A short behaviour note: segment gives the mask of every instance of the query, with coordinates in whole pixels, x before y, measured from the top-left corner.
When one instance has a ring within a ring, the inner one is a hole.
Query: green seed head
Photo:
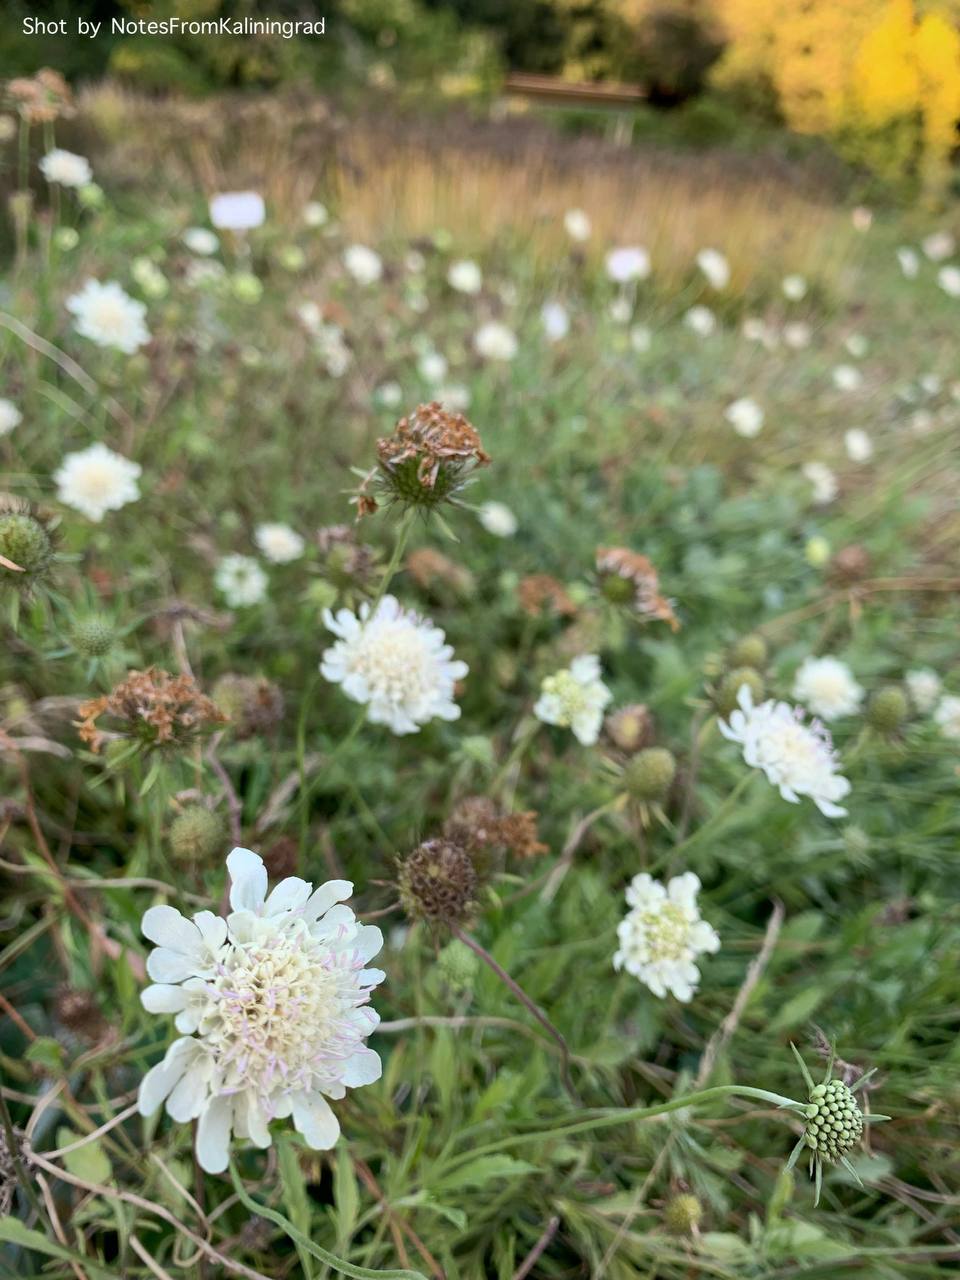
[[[635,799],[645,802],[659,802],[665,798],[673,782],[676,772],[676,759],[668,749],[657,747],[650,747],[641,751],[631,759],[625,767],[623,777],[626,791]]]
[[[219,815],[200,805],[191,805],[178,814],[171,825],[169,835],[171,850],[176,861],[187,864],[202,863],[211,858],[222,849],[224,838],[223,824]]]
[[[811,1092],[807,1110],[807,1122],[804,1135],[805,1143],[821,1161],[835,1162],[859,1144],[864,1128],[862,1113],[854,1095],[841,1080],[832,1080],[827,1083],[816,1085]]]
[[[670,1234],[680,1236],[688,1236],[696,1233],[703,1215],[703,1208],[698,1198],[691,1194],[680,1194],[668,1201],[664,1210],[664,1225]]]
[[[92,615],[84,619],[77,620],[73,625],[71,636],[72,643],[77,652],[86,657],[101,657],[110,651],[114,644],[116,637],[114,629],[110,621],[102,615]]]
[[[28,591],[47,575],[55,550],[53,537],[46,522],[30,505],[17,500],[0,498],[0,555],[11,564],[0,563],[0,585]]]
[[[446,986],[453,992],[458,994],[470,991],[474,984],[479,966],[479,960],[472,950],[458,939],[453,939],[440,951],[437,961],[438,970]]]
[[[900,686],[891,686],[874,692],[868,705],[867,714],[868,725],[882,735],[892,735],[900,729],[909,714],[909,706],[906,694]]]
[[[734,668],[741,668],[746,667],[761,670],[765,667],[768,657],[768,648],[767,643],[763,637],[757,634],[749,634],[739,639],[732,647],[728,656],[728,665]]]
[[[606,573],[601,578],[601,591],[606,600],[613,604],[620,605],[632,604],[636,595],[636,585],[632,580],[617,573]]]
[[[738,707],[738,695],[742,686],[747,685],[755,703],[762,701],[765,693],[765,682],[759,671],[750,666],[743,666],[730,671],[724,678],[716,692],[715,699],[718,711],[724,716],[728,716]]]

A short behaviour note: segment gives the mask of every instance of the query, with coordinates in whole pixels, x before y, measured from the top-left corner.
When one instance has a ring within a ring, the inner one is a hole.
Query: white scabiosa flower
[[[66,455],[54,476],[60,501],[80,512],[94,522],[100,522],[107,511],[119,509],[140,497],[138,482],[142,469],[139,465],[114,452],[102,443],[95,443],[84,450]]]
[[[542,306],[540,314],[541,322],[545,335],[550,342],[558,342],[567,337],[570,329],[569,313],[562,303],[555,301],[548,301]]]
[[[697,265],[713,289],[722,290],[728,285],[731,273],[728,261],[724,254],[714,248],[705,248],[698,253],[696,259]]]
[[[451,264],[447,273],[447,282],[454,290],[469,295],[477,295],[481,290],[483,282],[482,271],[476,263],[470,260],[458,260]]]
[[[343,261],[347,270],[356,282],[363,285],[370,285],[379,281],[383,273],[383,265],[380,256],[373,250],[366,246],[359,244],[354,244],[347,247],[343,254]]]
[[[481,326],[474,335],[474,348],[485,359],[504,362],[512,360],[517,355],[518,345],[516,335],[509,327],[499,321],[489,321]]]
[[[215,228],[237,232],[242,232],[254,229],[263,224],[266,215],[265,204],[262,196],[254,190],[214,194],[209,203],[210,220]]]
[[[749,316],[742,321],[741,332],[745,339],[766,346],[770,337],[770,327],[761,317]]]
[[[22,422],[22,414],[18,407],[9,399],[0,398],[0,438],[9,434]]]
[[[257,561],[251,557],[240,554],[230,554],[222,558],[217,566],[214,576],[214,584],[231,608],[252,606],[261,602],[266,597],[268,582],[266,574]]]
[[[142,932],[155,945],[146,962],[152,983],[140,996],[149,1013],[174,1014],[179,1036],[141,1082],[138,1097],[139,1112],[148,1117],[164,1104],[175,1122],[197,1121],[196,1155],[203,1170],[218,1174],[228,1167],[231,1136],[265,1149],[271,1145],[270,1122],[289,1116],[311,1149],[330,1150],[340,1137],[340,1125],[327,1099],[343,1099],[347,1089],[375,1082],[381,1075],[380,1057],[364,1043],[380,1020],[369,1004],[371,990],[384,980],[385,973],[365,966],[383,947],[379,928],[359,924],[346,902],[354,888],[349,881],[334,880],[317,887],[295,876],[283,880],[268,894],[267,872],[260,856],[238,847],[228,857],[231,914],[225,919],[205,910],[188,919],[171,906],[153,906],[143,915]]]
[[[181,238],[183,243],[190,252],[200,256],[209,256],[217,252],[220,241],[214,232],[204,227],[190,227],[184,231]]]
[[[684,316],[684,322],[693,332],[702,337],[710,336],[716,331],[717,323],[714,313],[707,306],[694,306],[687,311]]]
[[[912,702],[918,711],[925,714],[933,710],[941,693],[941,681],[939,675],[933,670],[924,668],[907,672],[905,676],[905,683]]]
[[[605,267],[608,277],[616,283],[625,284],[648,278],[652,269],[648,251],[643,246],[627,246],[616,248],[608,252],[605,258]]]
[[[848,665],[835,657],[829,656],[820,657],[808,656],[796,672],[792,692],[792,696],[807,707],[813,714],[828,722],[858,712],[864,696],[864,689],[855,679]]]
[[[860,428],[852,428],[844,433],[844,443],[847,454],[851,461],[859,463],[866,462],[872,457],[874,448],[872,439],[866,431]]]
[[[861,359],[866,355],[869,348],[869,343],[866,337],[860,333],[850,333],[843,343],[850,355],[856,359]]]
[[[800,274],[789,274],[782,281],[781,287],[784,295],[788,300],[797,301],[804,299],[808,289],[807,280]]]
[[[506,504],[496,501],[488,501],[479,508],[479,520],[484,529],[496,537],[507,538],[514,536],[518,528],[518,522],[514,513]]]
[[[762,408],[756,401],[749,397],[742,397],[731,403],[725,411],[724,416],[737,434],[745,438],[752,438],[758,435],[764,425],[764,412]]]
[[[940,700],[934,712],[933,717],[943,736],[952,739],[960,739],[960,697],[952,695],[944,695]]]
[[[860,370],[855,366],[848,364],[840,364],[832,370],[832,380],[835,387],[839,390],[845,392],[852,392],[857,390],[862,386],[863,376]]]
[[[469,673],[466,663],[454,659],[452,647],[445,643],[444,632],[422,617],[402,608],[394,596],[386,595],[372,614],[367,603],[361,604],[357,614],[342,608],[334,615],[328,608],[323,615],[325,625],[339,639],[323,653],[320,669],[326,680],[340,684],[345,694],[354,701],[366,705],[368,722],[387,725],[396,735],[413,734],[434,717],[451,722],[460,717],[460,709],[454,700],[455,684]]]
[[[395,381],[388,381],[379,385],[374,392],[374,398],[377,404],[383,407],[392,409],[398,407],[402,401],[403,394],[401,385]]]
[[[812,338],[812,330],[810,325],[803,321],[794,321],[785,325],[783,331],[783,339],[785,344],[792,349],[797,350],[804,349],[809,346]]]
[[[921,246],[926,257],[933,262],[940,262],[953,255],[956,249],[956,242],[954,237],[950,232],[942,230],[930,234],[923,239]]]
[[[71,188],[80,188],[92,182],[93,174],[89,161],[84,157],[60,148],[54,148],[41,159],[39,166],[43,176],[48,182]]]
[[[826,505],[830,503],[836,498],[838,491],[836,478],[832,470],[824,463],[817,461],[809,461],[803,465],[802,470],[805,477],[810,483],[812,487],[812,500],[817,505]]]
[[[92,279],[87,281],[81,290],[67,298],[65,306],[74,317],[74,327],[77,333],[101,346],[113,348],[130,355],[150,341],[150,334],[145,322],[146,308],[144,304],[130,297],[116,281],[101,283]]]
[[[418,362],[418,370],[422,379],[432,385],[438,385],[444,381],[448,372],[448,361],[441,353],[434,351],[426,351],[420,358]]]
[[[313,200],[305,206],[303,212],[304,224],[313,229],[323,228],[329,221],[329,212],[324,204]]]
[[[945,266],[940,269],[937,276],[938,285],[944,293],[953,298],[960,298],[960,268],[953,266]]]
[[[469,388],[461,384],[449,384],[438,389],[435,394],[435,399],[448,411],[454,413],[462,413],[469,409],[472,397]]]
[[[581,209],[575,208],[567,211],[564,216],[564,227],[570,238],[577,242],[585,242],[591,236],[591,221],[586,212]]]
[[[571,729],[578,741],[585,745],[593,745],[598,739],[603,719],[603,711],[612,699],[612,693],[600,678],[601,670],[599,656],[588,654],[576,657],[569,667],[544,678],[539,698],[533,708],[534,715],[544,723]]]
[[[720,720],[719,727],[723,735],[741,746],[744,760],[750,767],[761,769],[787,802],[798,803],[801,797],[808,796],[826,817],[841,817],[847,812],[839,803],[850,791],[850,782],[837,772],[838,762],[829,733],[817,720],[806,724],[801,710],[781,701],[767,700],[755,706],[749,687],[743,685],[738,694],[738,709],[734,710],[727,721]]]
[[[914,279],[918,275],[920,264],[919,256],[913,248],[906,246],[902,246],[895,251],[903,276],[908,279]]]
[[[272,564],[286,564],[299,558],[304,553],[305,543],[303,537],[289,526],[282,523],[264,523],[257,527],[254,535],[256,544],[266,559]]]
[[[626,891],[626,899],[630,909],[617,928],[619,947],[612,961],[616,970],[624,970],[640,980],[660,999],[672,994],[678,1000],[686,1002],[692,999],[700,980],[700,974],[696,961],[701,954],[718,952],[721,940],[713,927],[701,919],[697,898],[702,883],[695,874],[688,872],[669,880],[665,885],[644,872],[634,877]]]

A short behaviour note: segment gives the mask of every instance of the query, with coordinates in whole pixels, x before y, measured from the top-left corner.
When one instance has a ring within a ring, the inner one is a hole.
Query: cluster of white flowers
[[[370,285],[376,283],[381,279],[383,272],[383,265],[382,260],[376,252],[368,247],[361,244],[354,244],[347,247],[343,254],[343,261],[347,270],[356,282],[362,285]]]
[[[933,710],[940,696],[942,685],[939,675],[933,670],[925,668],[906,672],[905,681],[909,695],[914,705],[919,712],[925,714]]]
[[[0,437],[8,435],[21,423],[23,416],[17,405],[8,399],[0,398]]]
[[[689,309],[684,316],[684,324],[699,336],[704,337],[712,336],[718,326],[715,314],[706,306],[698,305]]]
[[[364,1043],[379,1021],[368,1000],[385,973],[365,966],[383,947],[379,928],[359,924],[346,902],[354,890],[350,881],[334,880],[317,887],[295,876],[283,880],[268,894],[267,872],[260,856],[238,847],[228,855],[230,915],[225,919],[203,910],[189,920],[171,906],[154,906],[143,915],[142,932],[156,946],[146,961],[152,984],[142,992],[142,1005],[153,1014],[174,1014],[179,1036],[141,1082],[138,1099],[140,1113],[149,1117],[165,1102],[167,1113],[177,1122],[197,1121],[196,1156],[203,1170],[219,1174],[228,1166],[231,1135],[268,1148],[271,1120],[289,1117],[310,1147],[324,1151],[335,1145],[341,1128],[327,1099],[342,1099],[347,1089],[375,1082],[381,1075],[380,1057]]]
[[[828,722],[857,712],[862,704],[865,691],[855,679],[848,665],[833,656],[816,657],[809,656],[802,663],[795,675],[792,696],[817,716]]]
[[[545,723],[571,729],[578,741],[585,745],[593,745],[598,739],[603,719],[603,713],[612,698],[612,693],[601,679],[600,660],[595,654],[577,656],[568,668],[548,676],[542,681],[540,696],[533,709],[535,716]]]
[[[320,669],[326,679],[341,686],[348,698],[367,706],[367,718],[370,723],[387,725],[397,735],[414,733],[435,717],[449,722],[460,717],[460,709],[454,700],[455,684],[469,673],[466,663],[453,658],[453,648],[445,642],[444,632],[411,611],[403,609],[394,596],[386,595],[372,613],[367,603],[363,603],[356,614],[345,608],[334,614],[328,609],[323,614],[325,625],[339,639],[323,653]]]
[[[802,796],[809,796],[824,815],[830,817],[844,816],[847,811],[839,803],[850,791],[850,782],[836,770],[839,763],[828,731],[818,722],[804,723],[802,712],[786,703],[770,699],[755,706],[749,687],[743,685],[738,696],[739,706],[726,721],[720,720],[719,727],[724,736],[741,745],[744,761],[753,768],[760,768],[786,801],[797,804]]]
[[[216,568],[214,576],[214,584],[230,608],[239,608],[253,606],[262,602],[266,598],[268,583],[267,576],[260,564],[252,557],[241,554],[229,554],[222,558]]]
[[[504,362],[512,360],[517,355],[518,345],[516,335],[508,326],[498,321],[488,321],[479,328],[474,336],[474,346],[478,354],[485,359]]]
[[[866,462],[872,457],[874,448],[872,439],[866,431],[860,428],[852,428],[844,433],[844,443],[847,454],[851,461],[858,463]]]
[[[688,872],[673,878],[665,885],[644,872],[635,876],[626,890],[626,899],[630,909],[617,928],[619,947],[613,958],[614,969],[624,970],[642,981],[655,996],[662,998],[669,994],[684,1002],[691,1000],[699,983],[700,974],[696,961],[700,955],[718,952],[721,940],[713,927],[701,918],[697,898],[702,883],[695,874]]]
[[[50,183],[70,188],[81,188],[92,182],[93,174],[89,161],[84,157],[63,149],[55,148],[48,152],[41,160],[39,166],[44,178]]]
[[[476,295],[481,291],[483,283],[482,271],[478,265],[471,260],[458,260],[451,264],[447,273],[447,281],[454,290],[469,295]]]
[[[272,564],[286,564],[301,557],[305,548],[305,542],[302,536],[285,523],[265,523],[258,526],[254,535],[255,542],[266,559]]]
[[[952,695],[943,695],[936,707],[933,717],[943,736],[953,740],[960,739],[960,696]]]
[[[66,307],[74,317],[74,327],[79,334],[101,346],[113,348],[130,355],[150,341],[151,336],[145,322],[146,310],[144,304],[130,297],[118,282],[113,281],[102,283],[92,279],[87,281],[81,290],[66,299]]]
[[[60,501],[80,512],[94,522],[100,522],[108,511],[117,510],[140,497],[138,481],[142,470],[139,464],[131,461],[98,442],[81,451],[66,454],[54,477]]]
[[[835,473],[825,464],[816,460],[812,460],[803,464],[802,471],[812,487],[812,500],[817,505],[827,505],[835,500],[838,492],[838,487]]]

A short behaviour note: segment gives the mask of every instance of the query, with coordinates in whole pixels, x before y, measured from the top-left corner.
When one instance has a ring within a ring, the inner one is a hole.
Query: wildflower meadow
[[[0,299],[0,1276],[62,1280],[416,1278],[460,1280],[763,1280],[946,1277],[960,1264],[960,226],[955,203],[869,202],[819,183],[804,162],[685,156],[575,137],[511,118],[451,122],[282,94],[168,100],[108,83],[76,89],[47,67],[5,83],[0,134],[4,263]]]

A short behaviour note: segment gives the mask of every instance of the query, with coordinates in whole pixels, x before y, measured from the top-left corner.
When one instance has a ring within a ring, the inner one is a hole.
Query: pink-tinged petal
[[[372,1050],[365,1049],[358,1051],[345,1063],[341,1073],[341,1079],[343,1084],[349,1087],[359,1087],[373,1083],[381,1077],[382,1071],[382,1064],[378,1054]]]
[[[295,1127],[303,1136],[310,1147],[316,1150],[328,1150],[336,1144],[340,1134],[340,1127],[337,1119],[325,1098],[318,1094],[299,1093],[292,1096],[293,1114]]]
[[[158,945],[185,954],[199,955],[202,939],[200,932],[195,924],[183,917],[177,909],[167,905],[158,905],[148,909],[145,913],[141,924],[141,930],[148,939]]]
[[[146,987],[141,993],[141,1002],[144,1008],[149,1012],[158,1014],[163,1013],[175,1013],[181,1011],[186,1006],[188,995],[181,986],[162,983]]]
[[[197,1117],[202,1111],[209,1094],[209,1063],[202,1058],[195,1058],[167,1099],[166,1109],[171,1118],[179,1122],[187,1122]]]
[[[163,947],[158,947],[151,952],[147,959],[146,966],[147,973],[154,982],[164,984],[181,982],[190,977],[195,976],[198,968],[198,960]]]
[[[236,846],[227,857],[227,866],[231,881],[229,902],[234,911],[245,910],[256,912],[263,906],[268,884],[267,872],[262,859],[255,852]]]
[[[233,1116],[233,1098],[228,1096],[219,1096],[212,1099],[200,1115],[197,1128],[196,1152],[199,1165],[208,1173],[215,1174],[223,1172],[229,1163],[229,1148]]]
[[[191,1038],[181,1038],[172,1043],[163,1060],[148,1071],[141,1082],[138,1095],[138,1109],[141,1115],[148,1116],[155,1112],[178,1083],[199,1050],[199,1043]]]

